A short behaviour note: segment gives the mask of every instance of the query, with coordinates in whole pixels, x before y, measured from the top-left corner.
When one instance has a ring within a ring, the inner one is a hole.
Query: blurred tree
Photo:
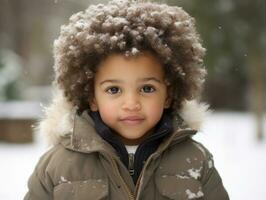
[[[185,0],[187,1],[180,1],[184,8],[189,11],[190,14],[196,18],[196,24],[204,43],[204,45],[207,49],[207,53],[205,62],[207,66],[209,74],[206,84],[205,97],[211,104],[211,105],[217,109],[231,109],[240,110],[245,108],[245,92],[247,84],[247,80],[245,70],[244,58],[247,53],[247,49],[245,45],[246,42],[240,38],[246,33],[242,30],[246,23],[242,23],[242,27],[239,26],[238,18],[234,16],[236,8],[235,1],[227,0],[221,0],[215,1],[211,0],[199,1]]]
[[[0,101],[15,100],[16,100],[20,99],[21,95],[21,89],[22,87],[24,85],[20,83],[20,79],[21,69],[19,57],[11,51],[2,51],[4,50],[0,51]]]
[[[52,49],[53,41],[58,35],[60,31],[60,26],[66,22],[71,14],[87,7],[92,1],[90,0],[52,0],[48,1],[36,0],[1,0],[0,5],[0,41],[1,45],[0,49],[10,49],[20,56],[23,62],[22,63],[23,74],[26,82],[30,85],[41,85],[50,84],[53,79],[52,71],[53,62]]]
[[[215,108],[241,110],[251,107],[256,116],[258,126],[257,137],[262,139],[262,118],[264,109],[263,100],[265,89],[265,65],[266,59],[265,55],[266,45],[266,1],[262,0],[219,0],[215,1],[211,0],[200,1],[186,0],[175,1],[169,0],[169,3],[181,5],[193,15],[196,19],[196,25],[203,39],[205,45],[207,49],[206,64],[208,68],[209,75],[207,80],[205,97]]]
[[[246,38],[248,42],[247,43],[248,48],[249,52],[249,56],[247,56],[248,76],[250,85],[250,101],[251,109],[254,111],[257,125],[257,138],[262,141],[263,137],[263,122],[264,104],[265,80],[264,80],[266,73],[265,69],[266,59],[265,57],[266,53],[266,20],[265,22],[266,15],[265,10],[266,6],[266,2],[262,0],[248,1],[239,1],[240,17],[247,21],[249,25],[248,33]]]

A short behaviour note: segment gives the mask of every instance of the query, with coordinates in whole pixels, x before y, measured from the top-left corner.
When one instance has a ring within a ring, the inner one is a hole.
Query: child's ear
[[[171,106],[172,100],[173,99],[169,96],[168,96],[165,101],[165,103],[164,108],[167,109]]]
[[[96,112],[94,111],[98,111],[98,106],[95,98],[93,98],[90,100],[89,101],[90,110]]]
[[[171,106],[172,100],[172,92],[173,94],[172,90],[173,91],[170,85],[168,85],[167,92],[167,98],[165,100],[164,108],[167,109]]]

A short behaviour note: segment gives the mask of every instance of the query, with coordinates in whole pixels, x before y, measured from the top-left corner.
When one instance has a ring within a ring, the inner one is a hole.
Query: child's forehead
[[[164,67],[155,56],[148,52],[143,52],[143,53],[133,57],[127,57],[122,54],[113,54],[108,56],[105,60],[100,63],[96,72],[96,77],[105,78],[123,79],[128,78],[133,78],[131,77],[138,79],[142,78],[142,79],[150,77],[164,78]]]

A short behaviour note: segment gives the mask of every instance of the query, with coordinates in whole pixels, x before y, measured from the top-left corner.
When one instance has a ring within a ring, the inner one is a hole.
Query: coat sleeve
[[[214,165],[213,159],[211,154],[208,151],[208,157],[204,162],[204,170],[205,172],[202,181],[204,197],[204,200],[229,200],[229,197],[227,192],[223,185],[222,179],[221,178],[219,174]]]
[[[41,157],[34,171],[30,177],[28,181],[28,191],[25,196],[23,200],[52,200],[53,198],[53,187],[54,187],[51,179],[46,169],[49,161],[49,157],[46,153],[43,157]]]

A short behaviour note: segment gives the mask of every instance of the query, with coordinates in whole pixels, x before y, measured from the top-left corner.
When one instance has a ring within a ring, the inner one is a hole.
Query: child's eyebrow
[[[160,83],[162,82],[158,79],[154,77],[148,77],[146,78],[139,78],[138,81],[143,82],[150,81],[154,81]]]
[[[146,78],[140,78],[136,81],[141,82],[154,81],[160,83],[161,83],[163,82],[158,79],[154,77],[148,77]],[[100,85],[103,85],[105,83],[109,83],[107,82],[114,83],[123,83],[124,81],[116,79],[108,79],[106,80],[105,80],[101,82],[100,81]]]
[[[109,82],[112,83],[121,83],[124,81],[120,80],[112,79],[107,79],[109,80],[105,80],[101,82],[100,81],[100,85],[102,85]]]

